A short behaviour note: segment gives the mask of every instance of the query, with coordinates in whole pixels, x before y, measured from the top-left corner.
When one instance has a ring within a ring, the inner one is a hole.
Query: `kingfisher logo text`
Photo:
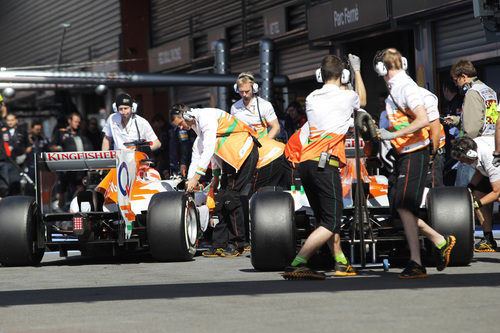
[[[66,153],[62,152],[54,153],[46,153],[47,161],[65,161],[88,160],[116,159],[116,151],[95,151],[93,152],[70,152]]]

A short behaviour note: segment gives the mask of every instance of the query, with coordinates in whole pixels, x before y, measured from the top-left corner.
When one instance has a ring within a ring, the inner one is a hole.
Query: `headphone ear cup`
[[[375,68],[375,72],[380,76],[384,76],[387,75],[387,69],[385,65],[382,61],[378,61],[375,65],[374,70]]]
[[[118,112],[118,110],[116,104],[117,103],[113,103],[112,106],[113,111],[116,113]]]
[[[465,94],[471,87],[471,86],[469,83],[465,83],[461,88],[464,95],[465,95]]]
[[[405,72],[408,68],[408,62],[406,57],[401,57],[402,63],[402,68]]]
[[[136,113],[137,112],[138,104],[135,102],[133,102],[132,107],[132,113]]]
[[[350,81],[350,71],[348,69],[344,69],[342,70],[341,79],[341,83],[344,84],[348,84]]]
[[[234,84],[234,89],[235,93],[239,94],[239,91],[237,83]]]
[[[322,73],[321,72],[321,68],[318,68],[315,73],[316,79],[317,82],[319,83],[323,83]]]
[[[183,118],[188,121],[190,121],[194,120],[194,116],[191,112],[191,111],[188,110],[183,112]]]
[[[470,159],[475,160],[478,158],[478,155],[476,151],[471,149],[467,151],[466,156],[466,157]]]
[[[257,94],[258,92],[259,86],[255,81],[252,85],[252,89],[254,94]]]

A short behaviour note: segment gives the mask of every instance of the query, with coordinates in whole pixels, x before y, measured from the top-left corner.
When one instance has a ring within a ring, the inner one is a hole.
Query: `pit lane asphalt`
[[[174,263],[157,263],[146,255],[139,255],[126,259],[89,259],[72,252],[66,260],[53,253],[47,253],[39,267],[0,267],[0,332],[249,332],[427,332],[464,332],[499,331],[500,277],[500,252],[477,254],[469,267],[450,267],[441,273],[428,267],[429,278],[403,281],[396,278],[401,268],[391,268],[387,273],[380,269],[365,269],[356,277],[334,278],[330,270],[325,281],[284,281],[278,272],[258,272],[253,269],[249,257],[245,255],[234,258],[205,258],[198,255],[192,262]]]

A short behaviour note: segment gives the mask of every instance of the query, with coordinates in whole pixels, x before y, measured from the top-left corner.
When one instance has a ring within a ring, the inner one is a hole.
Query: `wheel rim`
[[[189,248],[195,245],[196,244],[197,236],[197,224],[196,213],[192,207],[191,208],[192,205],[189,201],[186,206],[185,221],[186,244]]]

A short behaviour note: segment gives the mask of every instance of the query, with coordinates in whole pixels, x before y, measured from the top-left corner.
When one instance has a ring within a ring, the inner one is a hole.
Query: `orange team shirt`
[[[309,136],[303,147],[299,161],[313,160],[319,158],[322,152],[327,152],[339,159],[341,167],[346,164],[345,147],[345,140],[346,134],[349,128],[350,120],[354,110],[360,109],[360,102],[359,97],[354,91],[346,90],[342,90],[337,86],[333,84],[325,84],[322,88],[314,91],[306,97],[306,112],[310,131]]]

